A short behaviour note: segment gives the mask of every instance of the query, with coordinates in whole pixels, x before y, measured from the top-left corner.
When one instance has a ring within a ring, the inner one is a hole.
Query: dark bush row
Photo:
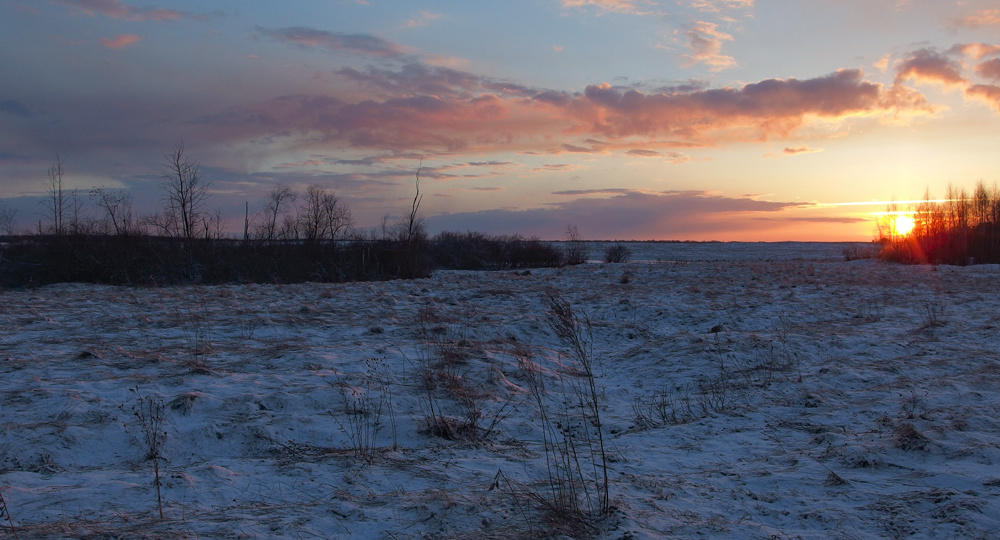
[[[546,243],[536,239],[527,239],[518,235],[504,236],[495,236],[474,232],[459,233],[443,232],[434,237],[429,244],[429,255],[435,267],[446,269],[479,270],[495,270],[562,266],[565,262],[565,257],[559,249],[550,243]]]
[[[433,238],[324,241],[246,241],[223,239],[186,239],[171,237],[115,235],[49,235],[8,237],[0,239],[0,287],[21,287],[63,282],[81,282],[129,285],[215,284],[222,283],[279,283],[365,281],[427,277],[434,268],[449,269],[488,270],[560,266],[564,256],[554,245],[517,236],[491,236],[471,233],[443,233]]]

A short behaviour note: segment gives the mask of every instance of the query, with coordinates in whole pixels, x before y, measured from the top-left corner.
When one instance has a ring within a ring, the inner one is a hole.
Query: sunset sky
[[[944,195],[946,188],[1000,183],[1000,8],[995,0],[508,0],[500,2],[333,0],[0,0],[0,197],[25,229],[44,217],[37,199],[56,153],[63,159],[67,187],[129,189],[141,214],[159,208],[163,154],[181,142],[211,185],[210,205],[241,226],[246,201],[254,212],[276,182],[302,190],[312,183],[331,188],[350,205],[358,227],[375,227],[385,215],[400,217],[413,197],[415,172],[420,168],[424,215],[430,230],[473,230],[561,239],[571,224],[586,238],[713,240],[871,240],[874,215],[890,201]]]

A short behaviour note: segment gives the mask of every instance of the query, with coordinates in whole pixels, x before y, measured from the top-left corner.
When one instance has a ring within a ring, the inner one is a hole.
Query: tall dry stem
[[[154,474],[154,483],[156,490],[158,511],[160,519],[164,519],[163,512],[159,463],[162,458],[162,450],[166,440],[167,432],[163,430],[163,424],[165,408],[163,400],[152,396],[146,396],[140,393],[139,388],[135,387],[130,390],[134,400],[131,410],[142,433],[142,442],[146,451],[146,459],[153,460]]]

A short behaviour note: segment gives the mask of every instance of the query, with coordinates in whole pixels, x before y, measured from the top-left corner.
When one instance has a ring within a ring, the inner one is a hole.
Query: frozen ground
[[[0,490],[19,538],[150,538],[514,538],[555,534],[609,538],[991,538],[1000,530],[1000,267],[907,267],[861,260],[851,262],[788,245],[771,245],[788,256],[685,261],[594,264],[524,273],[443,271],[416,281],[325,285],[122,288],[69,284],[0,293]],[[587,380],[567,341],[555,335],[547,293],[566,300],[591,330],[583,351],[590,353],[605,451],[611,509],[607,516],[575,516],[551,496],[560,476],[555,461],[574,456],[575,499],[585,511],[599,497],[602,476]],[[162,521],[142,424],[131,411],[144,397],[163,402]],[[13,537],[5,518],[0,536]]]

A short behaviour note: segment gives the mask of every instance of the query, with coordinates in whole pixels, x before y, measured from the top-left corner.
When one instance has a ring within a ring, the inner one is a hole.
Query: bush
[[[626,263],[630,261],[631,257],[631,250],[621,243],[617,243],[605,249],[604,261],[607,263]]]

